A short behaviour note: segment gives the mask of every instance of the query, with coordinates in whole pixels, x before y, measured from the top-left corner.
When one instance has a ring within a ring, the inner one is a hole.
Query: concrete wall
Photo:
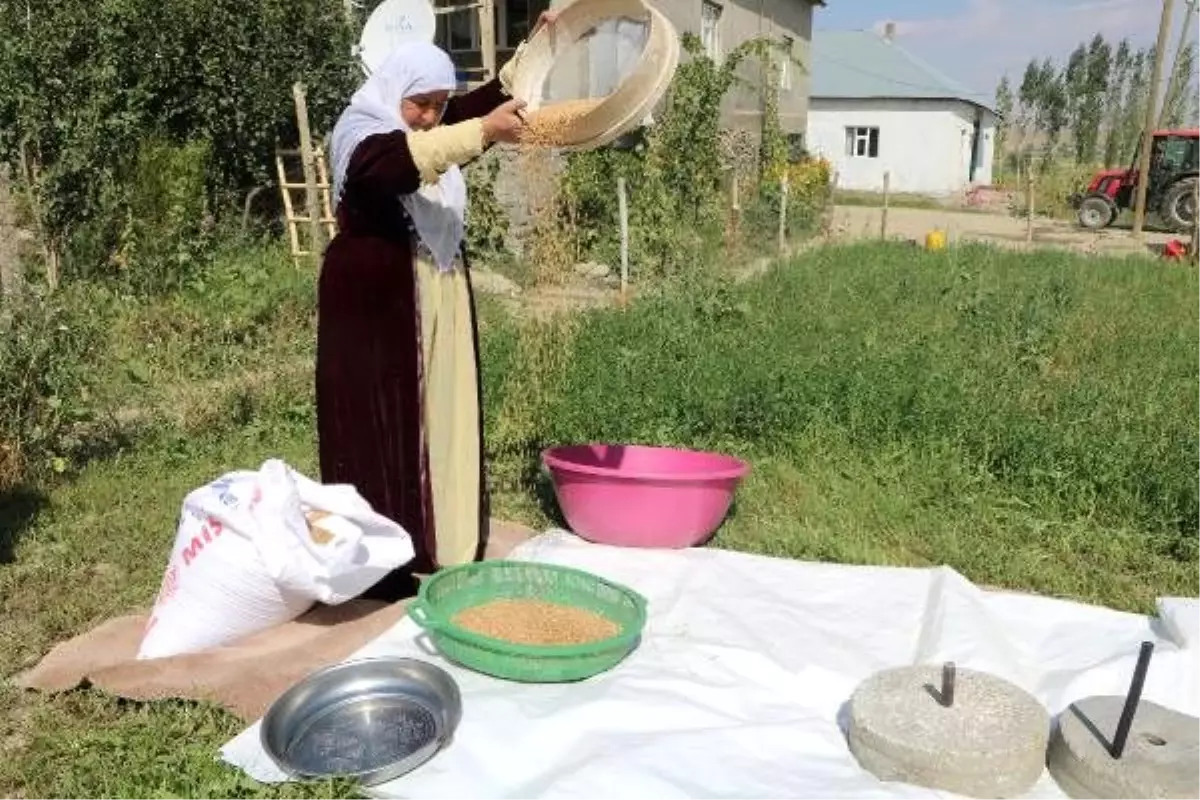
[[[811,101],[807,129],[807,144],[811,152],[831,160],[836,173],[838,188],[867,191],[882,191],[884,172],[890,172],[891,191],[946,196],[970,186],[973,129],[977,112],[981,115],[980,141],[973,184],[984,185],[991,183],[996,119],[992,113],[966,102],[953,100],[863,99],[836,99],[816,98]],[[847,153],[846,131],[847,127],[879,127],[878,157],[851,156]]]
[[[814,5],[807,0],[715,0],[723,8],[718,29],[722,53],[726,55],[745,41],[767,37],[777,41],[784,35],[794,40],[793,59],[801,64],[791,64],[791,89],[780,91],[779,108],[782,126],[787,133],[805,134],[808,106],[810,51]],[[761,107],[757,88],[763,79],[759,60],[751,59],[744,63],[739,75],[751,85],[732,89],[722,108],[725,126],[758,130]],[[650,0],[667,16],[681,33],[689,32],[699,36],[701,32],[701,16],[702,0]]]

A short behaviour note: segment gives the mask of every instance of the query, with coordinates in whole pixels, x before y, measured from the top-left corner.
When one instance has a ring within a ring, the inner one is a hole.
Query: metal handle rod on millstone
[[[1113,739],[1111,753],[1114,759],[1120,759],[1123,754],[1129,733],[1140,699],[1154,646],[1153,642],[1143,641],[1141,645],[1130,687]]]
[[[955,697],[956,671],[955,662],[944,662],[943,668],[941,698],[943,706],[948,708],[953,705]]]

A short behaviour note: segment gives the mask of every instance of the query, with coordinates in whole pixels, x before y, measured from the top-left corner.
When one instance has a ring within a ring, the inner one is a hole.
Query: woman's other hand
[[[525,101],[518,99],[512,99],[502,104],[483,118],[482,127],[486,143],[490,144],[497,142],[514,143],[518,142],[524,127],[524,121],[520,112],[526,105]]]
[[[555,23],[559,13],[557,10],[546,10],[539,15],[534,26],[529,35],[531,37],[545,25],[552,25]]]

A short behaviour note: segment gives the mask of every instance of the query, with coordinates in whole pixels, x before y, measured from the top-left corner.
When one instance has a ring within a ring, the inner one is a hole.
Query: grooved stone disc
[[[1034,697],[1006,681],[977,671],[958,669],[954,702],[948,709],[939,702],[943,668],[939,665],[899,667],[882,671],[862,682],[850,698],[849,747],[861,766],[883,781],[903,782],[980,798],[1008,798],[1022,795],[1036,783],[1043,770],[1050,723],[1049,715]]]
[[[1048,764],[1051,774],[1064,792],[1074,798],[1198,798],[1200,793],[1200,720],[1145,700],[1139,702],[1121,759],[1114,759],[1111,754],[1112,742],[1125,701],[1124,696],[1092,696],[1074,703],[1061,713],[1049,747]]]

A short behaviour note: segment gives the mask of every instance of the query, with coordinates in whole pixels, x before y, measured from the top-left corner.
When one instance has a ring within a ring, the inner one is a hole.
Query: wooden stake
[[[890,190],[890,171],[885,171],[883,175],[883,202],[881,216],[880,239],[887,239],[887,230]]]
[[[1132,233],[1133,237],[1140,240],[1144,237],[1144,227],[1153,134],[1156,121],[1159,101],[1159,87],[1162,77],[1162,70],[1173,5],[1173,0],[1163,0],[1148,99],[1144,121],[1137,173],[1137,182]]]
[[[788,176],[785,172],[781,179],[780,184],[781,191],[780,200],[778,231],[778,248],[780,253],[785,253],[787,238],[786,233],[787,211],[789,188]]]
[[[49,241],[46,247],[46,276],[48,285],[51,290],[55,290],[59,287],[60,261],[60,252],[56,241]]]
[[[620,256],[621,262],[620,271],[621,286],[620,291],[622,302],[626,299],[628,287],[629,258],[628,249],[628,211],[625,178],[618,177],[617,182],[618,202],[620,233]]]
[[[16,227],[12,212],[12,187],[16,182],[7,166],[0,165],[0,206],[9,211],[0,215],[0,250],[10,249],[7,257],[0,252],[0,301],[15,297],[19,289],[17,255],[19,251],[19,243],[16,234]]]
[[[321,213],[315,157],[307,111],[305,86],[298,82],[293,85],[293,94],[300,139],[301,154],[305,183],[305,203],[310,229],[310,245],[309,252],[318,263],[324,250],[324,231],[321,222]]]
[[[1035,197],[1034,194],[1035,176],[1031,164],[1027,170],[1027,199],[1026,222],[1026,243],[1031,245],[1033,241]]]
[[[41,197],[41,192],[38,183],[40,176],[40,167],[36,158],[31,158],[27,152],[27,140],[23,140],[18,151],[19,163],[28,192],[37,229],[39,239],[41,243],[45,260],[45,275],[48,287],[52,290],[57,289],[59,281],[59,252],[57,244],[50,235],[43,223]]]

